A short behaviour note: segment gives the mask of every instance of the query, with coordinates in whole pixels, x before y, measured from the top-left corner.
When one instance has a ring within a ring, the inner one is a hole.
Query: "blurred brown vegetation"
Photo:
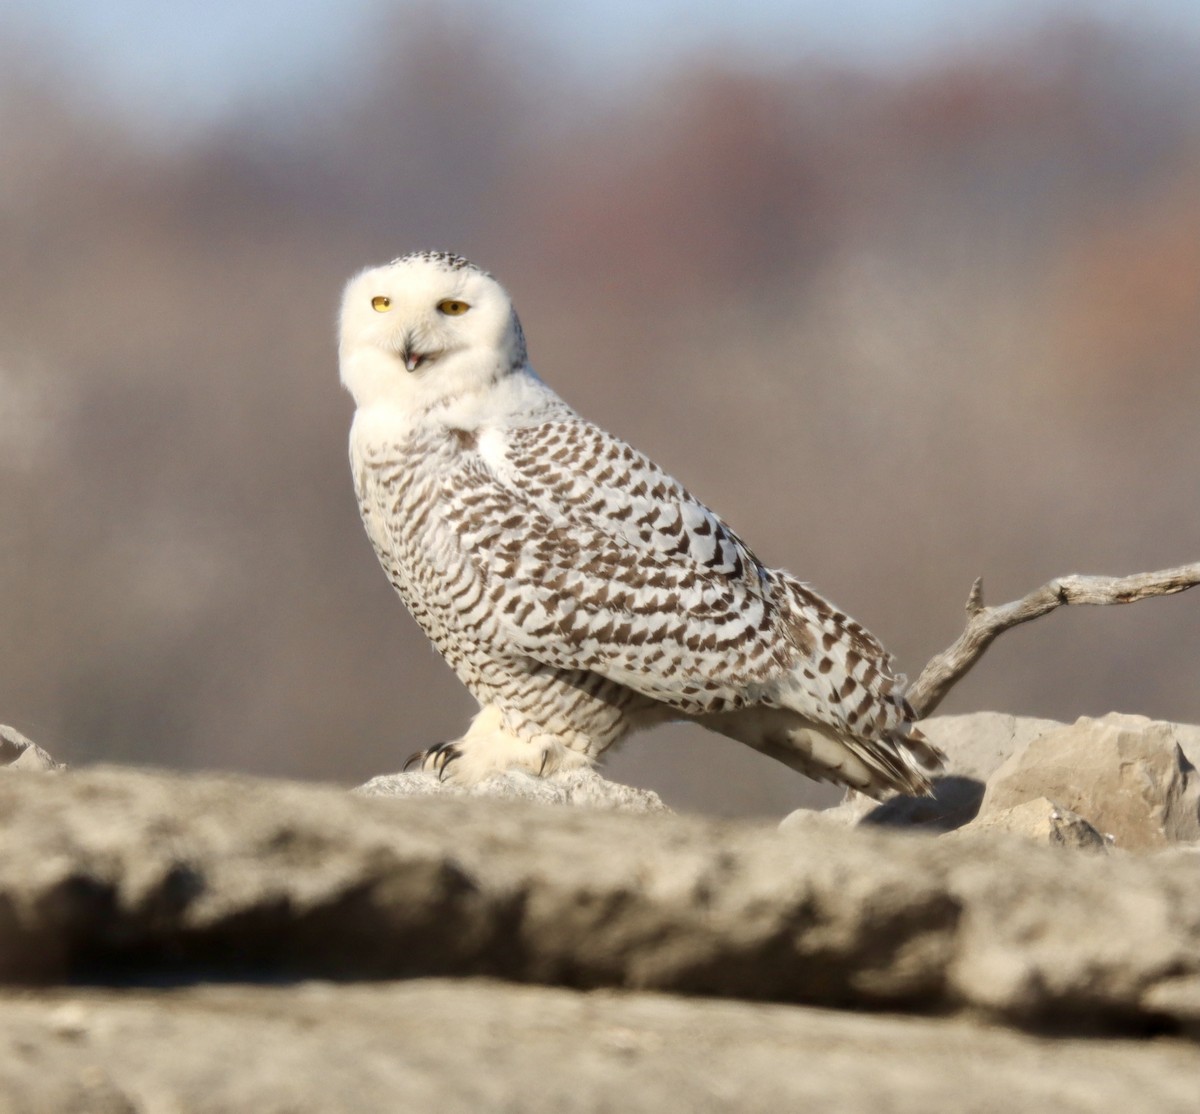
[[[424,246],[460,250],[498,274],[517,300],[541,375],[586,414],[642,447],[734,523],[765,560],[800,573],[879,633],[911,675],[958,633],[969,583],[983,573],[989,600],[1017,597],[1058,573],[1148,570],[1200,559],[1200,55],[1189,46],[1072,23],[1046,26],[902,73],[865,72],[805,58],[766,71],[700,60],[602,95],[528,48],[519,24],[476,30],[422,15],[377,26],[368,62],[286,107],[256,108],[168,143],[116,114],[52,59],[10,52],[0,69],[0,716],[67,761],[138,761],[358,781],[461,729],[473,704],[395,601],[357,521],[344,451],[351,406],[337,385],[333,321],[341,284],[355,269]],[[1058,615],[1005,636],[942,710],[993,709],[1066,718],[1115,710],[1200,722],[1200,598]],[[672,803],[727,812],[782,811],[807,799],[804,779],[728,742],[676,728],[633,742],[610,765],[615,776],[660,788]]]

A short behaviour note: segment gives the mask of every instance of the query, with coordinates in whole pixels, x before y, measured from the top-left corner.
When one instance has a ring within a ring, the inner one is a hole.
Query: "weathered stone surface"
[[[43,771],[51,771],[65,769],[65,765],[54,760],[47,752],[10,726],[0,725],[0,770]]]
[[[1193,767],[1200,754],[1200,727],[1157,722],[1140,717],[1114,714],[1100,719],[1083,718],[1073,725],[990,713],[936,718],[921,723],[923,731],[948,753],[947,774],[935,779],[933,796],[922,798],[897,796],[881,804],[852,791],[840,805],[819,813],[799,810],[783,820],[782,830],[829,825],[869,825],[938,832],[1007,832],[1059,846],[1099,847],[1089,828],[1122,850],[1149,850],[1200,839],[1200,779]]]
[[[401,983],[261,987],[221,985],[161,990],[70,989],[30,995],[0,993],[0,1111],[195,1112],[202,1114],[366,1114],[401,1111],[477,1114],[481,1111],[564,1112],[720,1112],[836,1111],[842,1114],[1045,1111],[1067,1114],[1107,1114],[1121,1110],[1193,1114],[1200,1071],[1200,1046],[1179,1040],[1053,1040],[962,1021],[837,1012],[798,1007],[687,999],[644,993],[583,993],[476,981],[417,980]]]
[[[850,789],[840,804],[815,814],[812,810],[797,810],[782,821],[782,828],[831,822],[846,825],[869,824],[887,827],[914,828],[938,832],[949,831],[968,823],[978,814],[987,779],[1012,755],[1023,752],[1032,740],[1063,725],[1056,721],[985,712],[966,715],[935,717],[921,722],[921,731],[947,754],[946,773],[935,779],[933,795],[926,797],[896,796],[882,803]]]
[[[162,989],[0,989],[0,1111],[264,1111],[517,1110],[869,1111],[1195,1109],[1200,1047],[1193,1039],[1070,1039],[1070,1032],[1171,1032],[1200,1040],[1200,879],[1193,842],[1147,857],[1077,856],[969,834],[1043,820],[1042,841],[1088,829],[1045,800],[990,814],[940,842],[876,828],[821,827],[787,833],[668,815],[641,816],[449,795],[374,800],[316,786],[99,769],[46,778],[0,778],[0,976],[12,983],[75,978],[125,981],[241,977],[255,982]],[[483,974],[601,992],[474,980],[268,985],[275,976],[377,977]],[[666,996],[648,990],[958,1014],[944,1019]],[[1054,1039],[979,1023],[983,1017],[1056,1031]]]
[[[981,818],[1043,796],[1081,815],[1104,834],[1113,836],[1116,847],[1131,850],[1153,849],[1174,842],[1200,840],[1200,778],[1181,747],[1190,730],[1141,717],[1112,713],[1100,719],[1082,718],[1075,723],[1047,733],[1006,761],[990,780],[980,810]]]
[[[1042,797],[1005,809],[995,810],[979,816],[969,824],[946,833],[942,838],[950,838],[987,833],[1001,833],[1017,835],[1045,845],[1107,853],[1108,841],[1083,817]]]
[[[124,769],[92,769],[50,778],[0,778],[0,975],[13,982],[154,972],[366,977],[481,974],[578,987],[627,987],[831,1005],[946,1010],[965,1008],[998,1018],[1073,1026],[1159,1024],[1142,1003],[1160,982],[1200,975],[1200,879],[1191,856],[1145,859],[1068,857],[1050,849],[966,840],[950,844],[881,831],[831,829],[781,834],[760,828],[671,816],[634,816],[479,799],[366,800],[335,789],[228,777],[169,776]]]
[[[980,713],[935,717],[921,722],[921,730],[947,754],[947,774],[987,782],[999,767],[1015,754],[1021,753],[1036,739],[1063,726],[1059,721],[991,712]]]
[[[549,804],[570,805],[638,813],[671,811],[654,791],[632,787],[608,780],[592,769],[578,769],[540,778],[515,770],[493,775],[475,786],[465,788],[440,780],[435,774],[427,772],[408,772],[377,776],[354,791],[359,795],[380,797],[441,796],[470,796],[515,799]]]
[[[1172,1017],[1178,1021],[1193,1038],[1200,1038],[1200,977],[1189,975],[1178,978],[1163,980],[1147,990],[1141,1002],[1148,1013]]]

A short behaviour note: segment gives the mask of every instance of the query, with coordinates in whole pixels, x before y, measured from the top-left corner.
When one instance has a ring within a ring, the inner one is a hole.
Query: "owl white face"
[[[525,363],[522,332],[505,289],[494,279],[462,258],[445,253],[419,253],[361,272],[346,285],[341,308],[339,356],[342,380],[360,408],[381,402],[418,410],[485,388]]]

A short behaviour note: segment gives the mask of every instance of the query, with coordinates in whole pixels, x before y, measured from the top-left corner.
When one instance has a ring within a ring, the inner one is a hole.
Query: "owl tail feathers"
[[[891,789],[907,795],[920,796],[931,796],[934,790],[929,776],[938,774],[944,766],[945,754],[922,734],[918,728],[906,723],[885,740],[843,740],[847,747],[864,749],[870,761],[884,773],[887,783],[881,786],[877,784],[859,790],[879,800],[882,792]]]
[[[887,735],[872,739],[847,734],[828,725],[811,721],[788,709],[756,707],[699,718],[701,725],[744,743],[815,780],[842,784],[879,800],[892,793],[927,796],[933,791],[930,776],[942,768],[945,755],[908,722],[901,723]]]

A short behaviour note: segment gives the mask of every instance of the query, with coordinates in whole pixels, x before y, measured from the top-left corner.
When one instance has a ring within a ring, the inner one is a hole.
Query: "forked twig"
[[[920,717],[927,716],[938,706],[952,688],[974,665],[994,640],[1004,631],[1037,618],[1061,606],[1126,604],[1151,597],[1180,593],[1200,584],[1200,562],[1171,569],[1122,577],[1071,575],[1056,578],[1019,600],[996,607],[986,607],[983,602],[981,577],[974,582],[966,606],[968,618],[965,630],[951,646],[931,659],[907,693],[908,700]]]

